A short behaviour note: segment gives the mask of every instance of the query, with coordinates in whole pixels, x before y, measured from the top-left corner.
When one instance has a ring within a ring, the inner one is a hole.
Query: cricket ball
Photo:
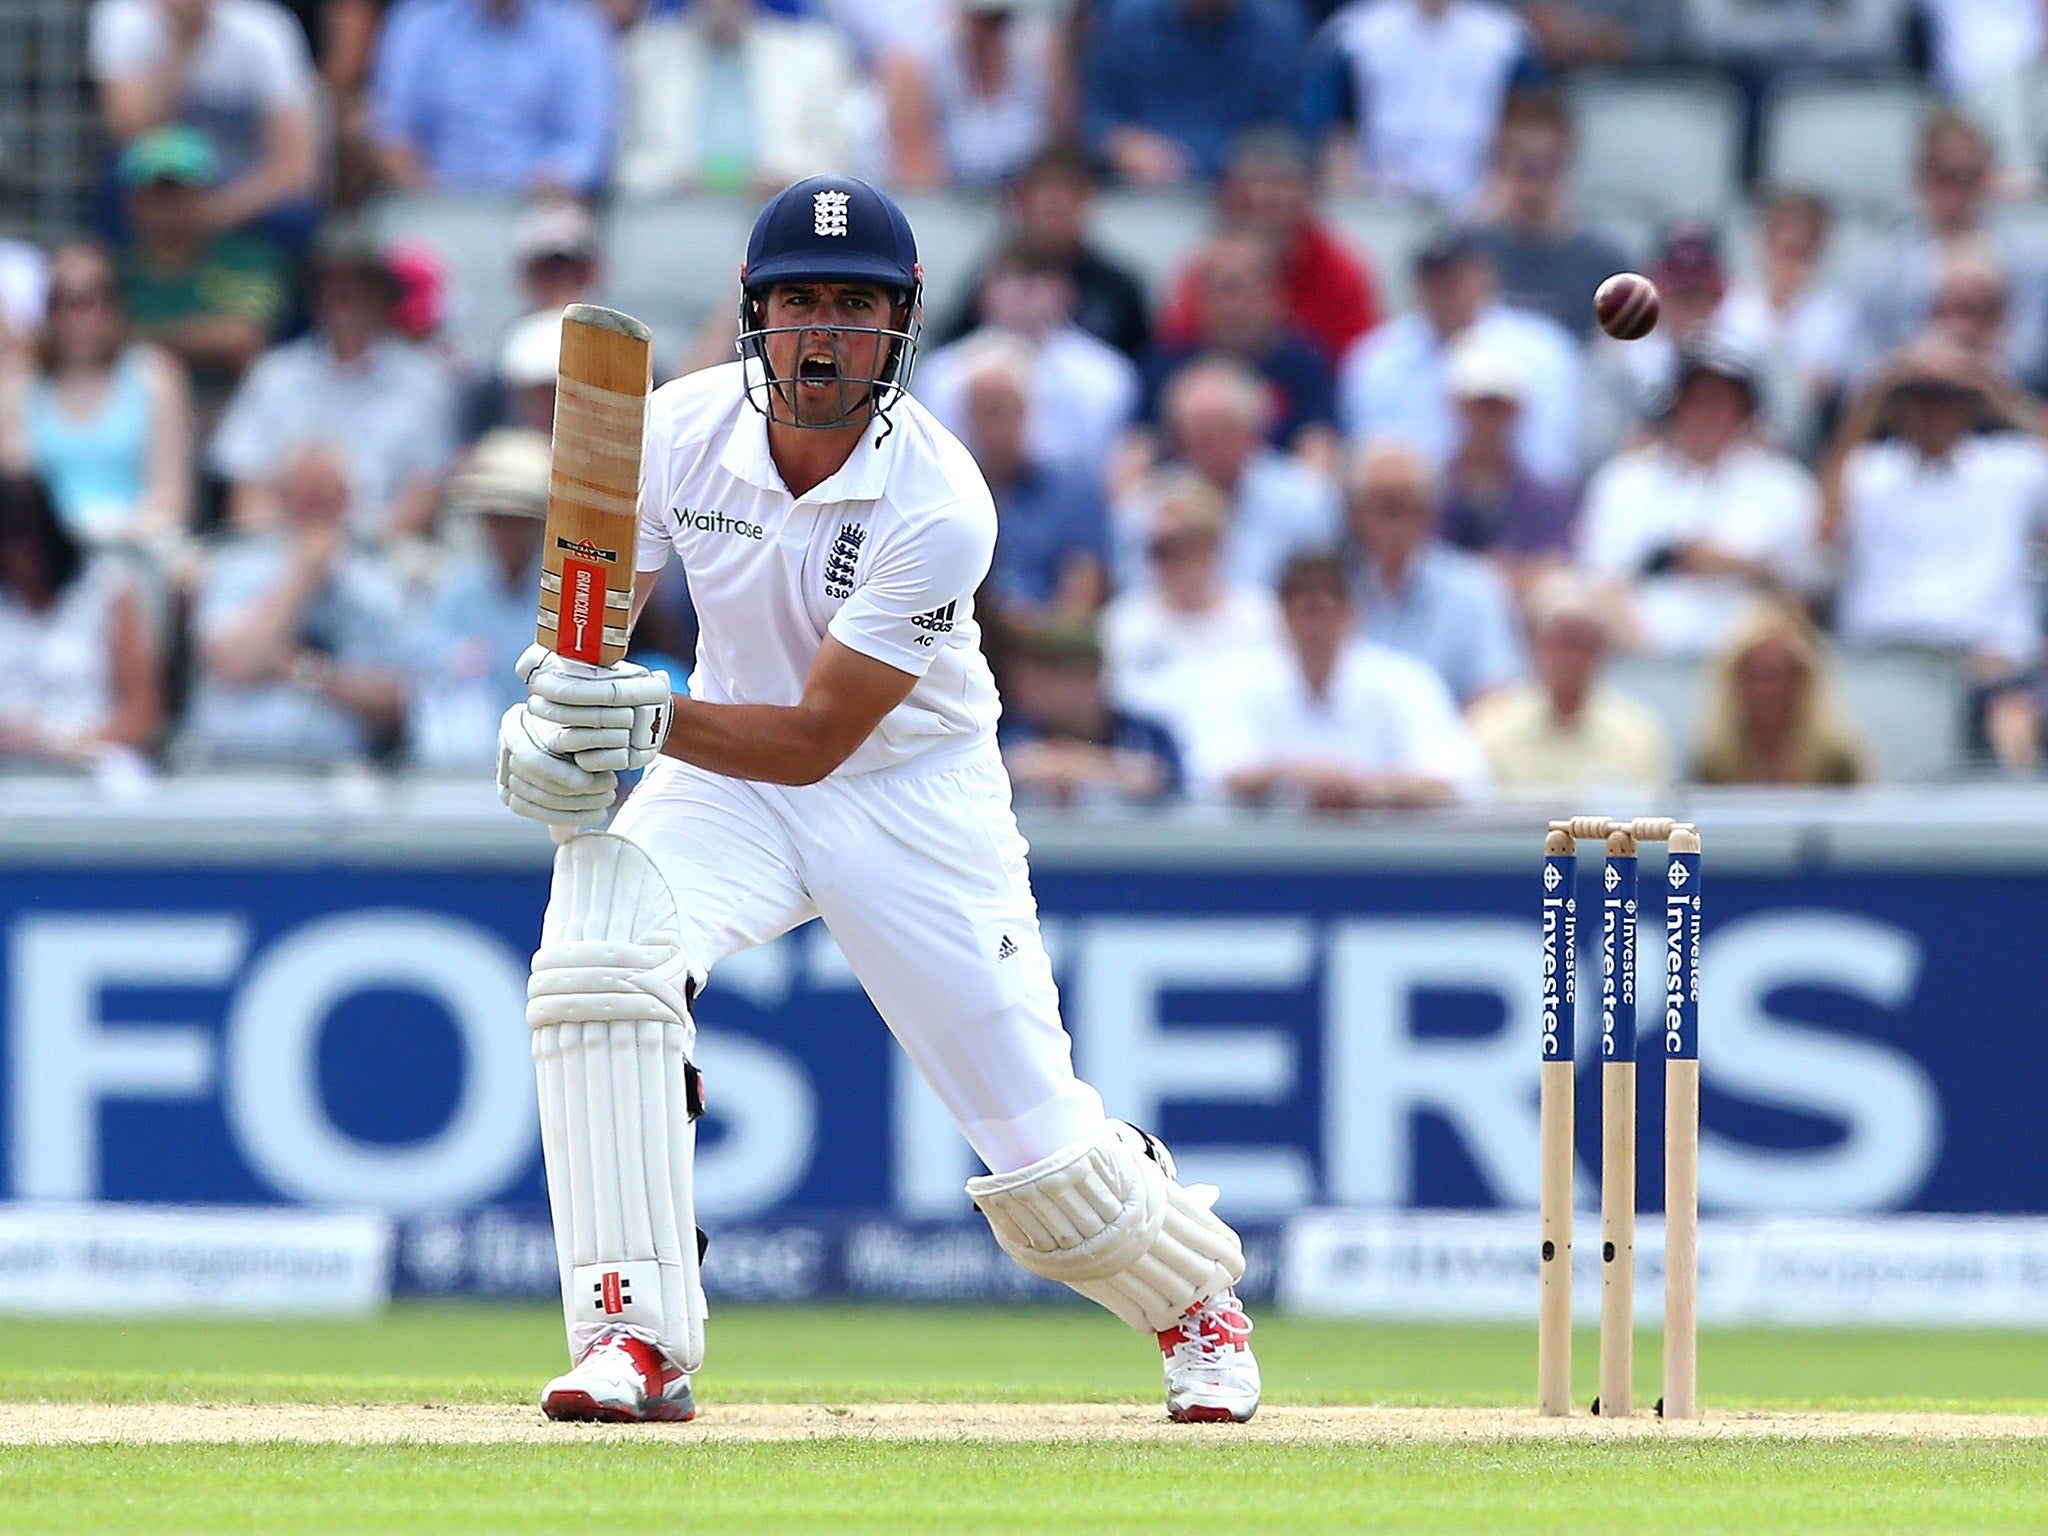
[[[1601,283],[1594,296],[1595,317],[1602,330],[1618,340],[1629,341],[1643,338],[1654,329],[1660,314],[1661,302],[1657,287],[1647,278],[1634,272],[1624,272],[1612,276]]]

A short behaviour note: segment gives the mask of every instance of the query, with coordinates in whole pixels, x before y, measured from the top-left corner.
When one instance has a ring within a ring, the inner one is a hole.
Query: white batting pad
[[[965,1189],[988,1220],[1000,1246],[1031,1273],[1066,1283],[1137,1329],[1156,1332],[1172,1326],[1191,1305],[1224,1291],[1244,1274],[1241,1240],[1211,1210],[1218,1193],[1211,1185],[1184,1189],[1145,1150],[1141,1132],[1113,1121],[1096,1137],[1072,1144],[1020,1170],[971,1179]]]
[[[585,833],[569,839],[556,853],[553,891],[529,985],[527,1014],[536,1065],[545,1161],[572,1360],[579,1359],[602,1330],[624,1326],[655,1344],[684,1372],[700,1367],[707,1308],[701,1284],[694,1214],[690,984],[673,897],[652,861],[635,844],[609,833]]]

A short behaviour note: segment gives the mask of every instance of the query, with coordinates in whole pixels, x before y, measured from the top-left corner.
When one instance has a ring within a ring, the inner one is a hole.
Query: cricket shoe
[[[1245,1422],[1253,1417],[1261,1397],[1261,1376],[1248,1341],[1253,1326],[1234,1291],[1228,1290],[1189,1308],[1178,1324],[1157,1334],[1163,1355],[1169,1417],[1176,1422]]]
[[[640,1422],[680,1422],[694,1419],[696,1411],[687,1374],[669,1364],[653,1345],[620,1329],[602,1333],[572,1370],[547,1384],[540,1403],[546,1416],[557,1421]]]

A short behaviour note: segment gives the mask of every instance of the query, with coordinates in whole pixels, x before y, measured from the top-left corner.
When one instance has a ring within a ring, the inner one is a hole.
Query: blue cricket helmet
[[[852,176],[822,175],[799,180],[773,197],[757,218],[750,235],[742,279],[737,350],[745,365],[746,398],[774,423],[829,430],[872,416],[888,425],[888,409],[906,392],[921,329],[921,290],[915,241],[907,217],[891,198],[868,183]],[[795,380],[778,380],[768,359],[766,339],[779,332],[824,330],[840,334],[875,335],[885,340],[875,372],[840,376],[837,412],[823,419],[804,420],[795,402]],[[886,290],[904,312],[901,326],[766,327],[763,322],[767,291],[780,283],[872,283]]]
[[[917,287],[915,240],[906,216],[891,198],[863,180],[848,176],[822,175],[799,180],[772,198],[756,219],[748,242],[744,283],[750,291],[782,282],[869,281],[908,293]]]

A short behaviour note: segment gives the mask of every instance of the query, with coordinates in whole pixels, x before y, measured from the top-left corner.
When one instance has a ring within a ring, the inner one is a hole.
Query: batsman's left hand
[[[669,730],[674,704],[669,674],[624,661],[603,667],[567,660],[537,644],[524,651],[516,666],[529,691],[529,714],[561,728],[554,736],[554,750],[592,773],[643,768],[658,756]]]

